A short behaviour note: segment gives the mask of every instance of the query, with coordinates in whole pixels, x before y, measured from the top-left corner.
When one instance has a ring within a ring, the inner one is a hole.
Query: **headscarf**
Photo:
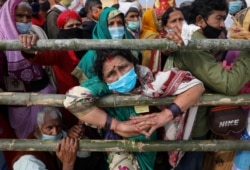
[[[31,63],[22,56],[21,51],[6,51],[3,53],[5,53],[7,61],[8,69],[8,75],[11,77],[27,82],[34,80],[40,79],[43,75],[42,67],[36,64]],[[23,1],[21,0],[9,0],[5,2],[0,11],[0,39],[5,40],[13,40],[18,39],[19,34],[16,27],[16,24],[14,16],[16,6],[21,2]]]
[[[161,17],[166,10],[170,7],[176,6],[175,5],[175,1],[173,0],[155,0],[154,7],[155,8],[157,17],[161,18]]]
[[[72,73],[73,75],[77,77],[80,83],[86,80],[86,76],[88,78],[91,78],[95,76],[94,68],[94,64],[96,59],[96,51],[94,50],[89,50],[84,56],[81,60],[76,68]],[[99,19],[92,33],[93,40],[94,39],[112,39],[108,28],[108,19],[110,16],[108,15],[112,12],[114,14],[113,17],[117,16],[118,15],[123,15],[123,14],[113,7],[108,7],[104,8],[100,15]],[[126,27],[124,23],[125,35],[124,39],[132,39],[132,35],[130,34],[126,28]]]
[[[138,9],[139,12],[140,6],[140,5],[138,1],[130,2],[125,2],[119,1],[119,11],[121,11],[124,15],[125,16],[126,16],[130,8],[133,8],[131,7]]]
[[[82,23],[82,21],[80,15],[76,12],[72,10],[65,10],[67,11],[62,11],[64,12],[60,13],[57,19],[57,27],[60,29],[62,29],[65,24],[71,19],[75,19]]]
[[[142,18],[142,30],[140,35],[140,39],[156,39],[160,38],[160,26],[157,20],[157,18],[155,14],[155,10],[153,9],[149,9],[145,11]],[[160,50],[143,50],[142,53],[143,56],[142,65],[149,67],[153,72],[160,70],[161,63],[161,59],[160,54],[161,56]]]
[[[142,18],[142,30],[140,35],[140,39],[148,39],[149,37],[153,37],[153,38],[157,37],[160,33],[160,26],[157,20],[157,18],[155,14],[155,10],[153,9],[149,9],[145,11]]]
[[[234,18],[234,22],[230,29],[229,30],[229,34],[230,38],[235,39],[250,39],[250,7],[246,8],[237,13]]]
[[[110,34],[109,32],[108,25],[108,21],[109,15],[111,12],[116,14],[113,17],[120,15],[123,15],[120,11],[113,7],[106,7],[108,8],[104,8],[99,17],[99,19],[94,29],[92,35],[94,40],[95,39],[112,39]],[[125,39],[132,39],[132,37],[130,33],[127,30],[124,23],[125,33]]]

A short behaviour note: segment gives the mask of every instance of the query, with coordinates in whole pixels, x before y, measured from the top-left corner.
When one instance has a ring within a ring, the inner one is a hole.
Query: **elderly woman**
[[[112,51],[102,51],[98,52],[95,64],[95,71],[98,76],[92,78],[84,82],[81,86],[72,88],[67,94],[64,103],[65,107],[69,109],[73,114],[83,121],[90,124],[98,126],[107,130],[107,139],[121,139],[120,135],[130,140],[141,141],[156,140],[156,134],[155,129],[163,126],[176,117],[179,116],[191,106],[197,102],[204,89],[201,82],[193,77],[188,73],[175,69],[160,73],[155,80],[151,71],[147,68],[136,64],[136,59],[129,50],[114,50]],[[120,93],[125,94],[129,93],[138,94],[143,94],[152,97],[162,97],[170,95],[177,95],[172,104],[159,110],[155,108],[147,106],[139,107],[140,106],[123,107],[107,108],[101,109],[96,107],[93,102],[96,97],[101,97],[113,93]],[[156,153],[154,152],[130,153],[114,153],[110,152],[109,157],[110,169],[117,169],[122,168],[148,170],[153,170]],[[129,121],[131,116],[139,116],[140,114],[148,114],[145,118],[141,121]],[[120,126],[120,122],[127,122],[128,127]],[[127,129],[127,133],[120,133],[120,130],[125,128]],[[139,129],[145,136],[138,133]],[[174,74],[177,76],[166,76],[170,74]],[[149,114],[154,112],[156,111],[159,113]],[[174,82],[174,86],[170,85]],[[149,131],[144,131],[146,129]]]
[[[65,94],[70,88],[79,84],[77,79],[70,74],[77,65],[82,57],[87,51],[75,51],[71,50],[65,51],[55,51],[49,51],[27,51],[23,52],[24,57],[30,61],[30,62],[46,66],[52,66],[56,82],[57,89],[59,94]],[[71,10],[66,10],[59,15],[57,19],[57,26],[59,30],[58,39],[66,39],[77,38],[82,39],[86,38],[85,33],[82,27],[82,22],[81,18],[75,11]],[[63,119],[69,129],[79,121],[66,110],[63,113]],[[23,34],[19,36],[20,40],[26,48],[30,46],[26,43],[29,38],[34,35]]]
[[[92,36],[93,34],[93,39],[132,39],[132,38],[131,34],[127,31],[125,24],[124,15],[119,11],[116,8],[110,7],[104,9],[101,13],[99,17],[99,19],[93,31]],[[93,67],[94,63],[96,59],[96,51],[94,50],[89,50],[81,60],[76,69],[74,70],[72,74],[76,76],[80,82],[84,81],[88,78],[95,76],[95,73]]]
[[[165,25],[162,25],[161,18],[162,20],[162,15],[158,15],[156,14],[156,10],[152,9],[149,9],[144,12],[142,19],[142,30],[140,35],[140,39],[158,39],[167,38],[172,40],[179,44],[183,43],[182,42],[182,37],[181,39],[180,34],[181,30],[179,26],[175,27],[178,29],[173,30],[173,33],[162,36],[162,31]],[[143,56],[142,65],[149,67],[151,71],[156,72],[162,70],[164,67],[165,61],[167,57],[166,57],[170,52],[167,50],[143,50],[142,53]]]
[[[49,83],[49,78],[42,66],[37,64],[31,63],[25,59],[20,51],[4,51],[0,53],[0,66],[1,70],[0,77],[0,83],[4,90],[4,91],[15,92],[26,92],[49,93],[55,93],[55,91]],[[32,28],[31,19],[32,13],[32,9],[27,2],[23,2],[20,0],[7,0],[3,5],[0,11],[0,40],[10,40],[17,39],[20,34],[27,33],[31,33]],[[18,138],[25,138],[33,129],[36,123],[36,118],[37,112],[42,108],[39,106],[32,106],[28,107],[18,106],[9,106],[8,108],[9,114],[8,112],[10,123],[16,134]]]

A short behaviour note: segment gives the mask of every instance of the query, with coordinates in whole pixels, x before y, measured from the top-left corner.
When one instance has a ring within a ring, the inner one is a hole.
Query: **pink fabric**
[[[37,124],[36,120],[37,116],[37,113],[41,110],[43,106],[32,106],[28,107],[24,106],[10,106],[8,107],[9,115],[9,119],[11,126],[15,131],[17,137],[20,138],[27,138],[28,135],[33,131],[36,124]],[[50,85],[47,85],[45,88],[38,92],[39,93],[45,94],[54,93],[56,92],[54,88]]]
[[[221,64],[223,68],[227,70],[228,71],[230,71],[231,67],[233,67],[235,61],[239,55],[240,53],[240,51],[236,51],[232,50],[230,52],[229,50],[226,56],[225,55],[225,60],[223,60],[222,64]],[[241,94],[250,93],[250,81],[248,81],[241,89],[239,93]],[[250,109],[250,107],[248,106],[242,106],[243,109],[248,110]]]
[[[7,57],[8,67],[8,73],[10,77],[16,78],[20,80],[28,82],[32,80],[36,80],[41,78],[43,74],[41,66],[39,66],[35,64],[31,64],[29,61],[25,60],[20,51],[5,51],[6,59]],[[2,7],[0,11],[0,39],[3,40],[11,40],[18,39],[18,33],[16,28],[14,16],[15,8],[22,0],[7,0]]]

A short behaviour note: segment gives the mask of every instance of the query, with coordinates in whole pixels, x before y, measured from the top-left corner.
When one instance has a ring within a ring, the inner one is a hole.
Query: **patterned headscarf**
[[[156,15],[158,18],[162,18],[161,17],[166,10],[170,7],[176,6],[175,5],[175,1],[173,0],[155,0],[154,7],[156,11]]]
[[[235,15],[234,22],[233,26],[229,29],[229,32],[230,38],[235,39],[250,39],[250,7],[249,7],[240,11]]]

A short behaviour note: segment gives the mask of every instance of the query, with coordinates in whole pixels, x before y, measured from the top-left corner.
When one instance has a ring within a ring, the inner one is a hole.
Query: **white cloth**
[[[229,27],[230,29],[233,24],[233,16],[232,15],[228,13],[228,14],[224,22],[225,24],[226,29],[227,29],[228,31]]]
[[[183,21],[182,30],[181,36],[183,41],[185,45],[187,45],[189,40],[191,40],[192,36],[192,34],[196,31],[200,29],[201,28],[193,24],[188,25],[185,21],[184,23]]]
[[[22,156],[14,163],[13,168],[15,170],[47,170],[46,165],[34,156],[32,155],[25,155],[23,156]]]
[[[72,9],[73,9],[77,6],[78,7],[74,10],[78,12],[84,7],[82,4],[79,4],[79,1],[83,1],[84,5],[85,3],[85,1],[83,0],[74,0],[70,3],[72,4],[67,8]]]
[[[122,12],[126,17],[126,15],[128,11],[131,7],[137,8],[139,11],[140,5],[138,1],[131,2],[127,2],[119,1],[119,11]]]

